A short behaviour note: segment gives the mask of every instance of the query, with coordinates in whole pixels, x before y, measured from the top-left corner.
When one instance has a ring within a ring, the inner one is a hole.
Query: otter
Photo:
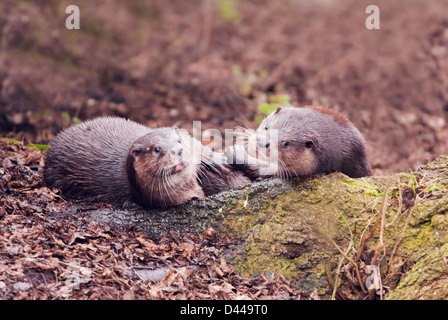
[[[87,121],[64,130],[55,137],[51,144],[45,160],[44,181],[48,187],[59,188],[64,195],[70,198],[94,202],[104,202],[120,207],[167,207],[184,203],[194,198],[200,198],[247,183],[247,178],[242,174],[232,174],[230,166],[217,161],[221,156],[180,130],[168,127],[152,129],[132,121],[116,117],[105,117]]]
[[[255,146],[247,150],[241,145],[232,146],[226,152],[230,164],[243,172],[253,180],[262,177],[270,177],[289,178],[303,176],[309,176],[317,174],[326,174],[337,171],[341,172],[353,178],[371,176],[371,167],[367,158],[366,143],[358,129],[346,118],[340,113],[324,107],[307,106],[302,108],[290,107],[279,107],[271,114],[263,120],[256,131],[248,133],[249,145]]]

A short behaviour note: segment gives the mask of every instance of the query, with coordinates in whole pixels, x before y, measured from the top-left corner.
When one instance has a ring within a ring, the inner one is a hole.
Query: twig
[[[342,212],[341,211],[341,216],[346,224],[349,230],[351,238],[350,237],[350,242],[346,250],[346,251],[340,259],[337,267],[335,280],[333,281],[330,270],[329,265],[325,265],[326,269],[327,277],[329,284],[332,288],[333,290],[331,298],[333,300],[335,300],[337,292],[341,298],[342,299],[346,299],[345,295],[339,290],[340,278],[340,273],[342,266],[343,261],[344,263],[344,257],[348,255],[348,254],[351,250],[353,245],[353,234],[349,224]]]
[[[372,236],[375,230],[379,220],[379,215],[377,215],[377,219],[368,236],[362,236],[360,246],[357,252],[356,253],[354,261],[358,261],[360,259],[361,255],[364,250],[366,241],[368,241]]]
[[[383,238],[385,222],[385,217],[387,205],[387,201],[390,189],[390,186],[388,185],[383,195],[382,203],[381,208],[381,221],[380,228],[379,241],[378,243],[371,261],[371,265],[374,265],[376,261],[379,252],[381,248],[384,248],[384,243]]]
[[[340,278],[340,271],[342,267],[342,264],[344,260],[344,256],[340,258],[336,272],[336,276],[334,282],[333,281],[332,277],[331,280],[330,286],[334,287],[333,288],[333,290],[331,298],[333,300],[335,300],[336,295],[339,290]],[[349,245],[346,250],[345,255],[347,255],[350,251],[354,242],[350,241]],[[331,274],[330,274],[326,276],[328,277],[329,276],[331,277]]]
[[[410,218],[411,217],[413,212],[419,203],[423,198],[419,197],[418,195],[425,192],[426,190],[426,189],[416,195],[415,199],[416,199],[414,204],[412,208],[410,210],[407,216],[406,220],[405,225],[403,228],[401,236],[397,241],[395,244],[390,257],[390,261],[393,261],[393,258],[395,253],[398,246],[404,238],[405,236],[405,232],[407,228]]]
[[[373,256],[371,261],[371,265],[375,265],[379,252],[383,247],[383,254],[382,259],[386,255],[384,243],[383,239],[385,223],[385,218],[388,198],[391,187],[388,185],[383,195],[382,203],[381,208],[381,220],[380,229],[379,240]],[[381,277],[379,275],[379,281],[380,299],[382,299],[383,288],[382,287]],[[380,260],[378,264],[378,270],[380,267]]]
[[[395,218],[391,222],[386,225],[386,229],[387,228],[393,224],[400,215],[403,203],[402,193],[401,188],[401,184],[399,180],[398,182],[398,187],[399,197],[398,199],[399,203],[397,211]]]
[[[360,286],[363,292],[363,293],[367,294],[368,293],[363,284],[359,270],[358,265],[354,262],[355,261],[346,254],[342,250],[334,241],[335,240],[331,240],[333,244],[338,250],[355,268],[355,269],[359,283]]]

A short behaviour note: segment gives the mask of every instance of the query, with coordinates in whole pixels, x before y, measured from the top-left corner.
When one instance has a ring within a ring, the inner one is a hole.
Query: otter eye
[[[157,147],[153,150],[157,153],[159,153],[161,150],[161,148],[159,147]]]
[[[269,128],[269,126],[265,126],[265,128],[263,129],[268,130]]]
[[[289,144],[289,142],[287,141],[282,141],[282,146],[286,148]]]
[[[313,142],[311,141],[307,141],[305,144],[306,147],[308,148],[312,148],[313,146]]]
[[[181,138],[179,138],[178,141],[178,143],[181,143]]]

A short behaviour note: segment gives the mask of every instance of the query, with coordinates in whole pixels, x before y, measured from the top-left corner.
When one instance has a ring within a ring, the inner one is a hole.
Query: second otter
[[[229,161],[240,170],[244,171],[247,175],[253,179],[260,177],[273,177],[287,178],[339,171],[353,178],[363,177],[371,175],[371,168],[367,158],[366,145],[365,141],[358,129],[340,113],[324,107],[307,106],[302,108],[286,107],[280,107],[274,112],[262,121],[255,133],[249,135],[249,145],[256,146],[247,150],[242,145],[237,145],[226,151]]]

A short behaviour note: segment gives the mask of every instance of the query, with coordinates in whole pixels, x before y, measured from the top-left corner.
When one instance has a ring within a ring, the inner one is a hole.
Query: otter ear
[[[130,152],[132,156],[137,156],[143,153],[143,147],[137,145],[132,147]]]
[[[315,148],[314,147],[314,142],[310,140],[308,142],[307,140],[305,144],[306,148],[311,149]]]
[[[275,114],[279,113],[281,109],[281,107],[278,107],[274,113]]]

